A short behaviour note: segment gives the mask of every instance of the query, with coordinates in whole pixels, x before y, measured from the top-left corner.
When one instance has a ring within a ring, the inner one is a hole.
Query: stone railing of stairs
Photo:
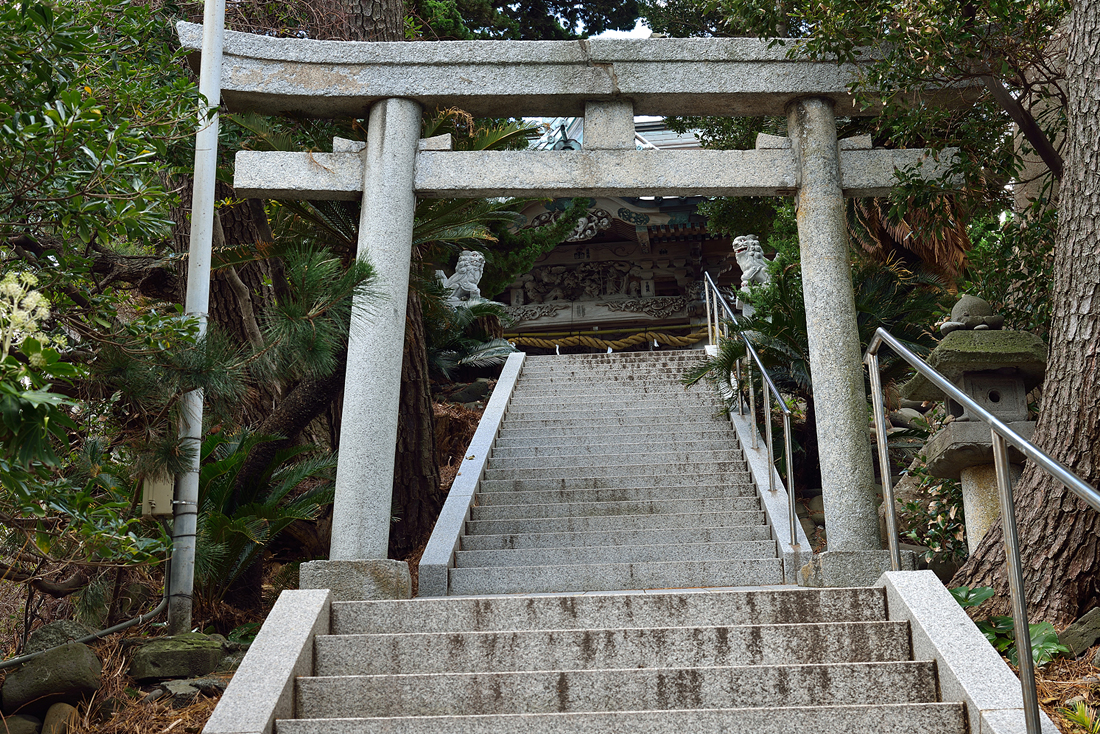
[[[702,395],[686,395],[676,382],[689,355],[623,359],[511,358],[502,375],[437,527],[435,564],[421,565],[421,589],[469,596],[391,601],[341,601],[326,590],[284,591],[203,732],[210,734],[298,734],[574,732],[788,731],[1006,734],[1025,731],[1018,680],[931,571],[886,573],[872,588],[810,589],[782,585],[784,505],[769,513],[765,474],[758,468],[751,482],[735,433]],[[717,589],[653,589],[685,586],[756,587]],[[1058,731],[1044,716],[1044,733]]]

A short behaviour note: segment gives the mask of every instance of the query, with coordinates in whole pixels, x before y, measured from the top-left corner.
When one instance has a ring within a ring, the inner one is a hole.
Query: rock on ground
[[[225,656],[223,640],[220,636],[210,637],[197,633],[188,633],[154,640],[143,645],[133,653],[129,674],[137,680],[188,678],[206,675],[214,671]]]
[[[71,643],[48,651],[8,674],[0,694],[5,712],[44,715],[51,705],[60,702],[76,704],[99,689],[101,684],[101,663],[90,647],[80,643]]]
[[[1077,620],[1058,635],[1059,642],[1069,648],[1074,656],[1078,656],[1084,653],[1100,639],[1100,608],[1094,608]]]
[[[73,620],[61,620],[46,625],[31,633],[22,654],[30,654],[66,644],[92,634],[93,630]]]

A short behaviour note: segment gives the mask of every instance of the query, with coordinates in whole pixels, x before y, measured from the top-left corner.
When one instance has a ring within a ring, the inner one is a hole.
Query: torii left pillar
[[[415,209],[414,173],[421,128],[421,108],[416,102],[392,97],[373,104],[369,114],[363,171],[363,194],[357,257],[369,260],[375,269],[378,295],[367,302],[356,302],[348,340],[347,367],[334,504],[330,559],[303,564],[300,570],[300,588],[332,589],[334,600],[410,598],[411,586],[407,562],[387,560],[402,361]]]

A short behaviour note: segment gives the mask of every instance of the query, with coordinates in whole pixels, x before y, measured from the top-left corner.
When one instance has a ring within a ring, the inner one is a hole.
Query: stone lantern
[[[981,406],[1030,441],[1036,423],[1027,420],[1027,393],[1042,382],[1045,371],[1047,348],[1040,338],[1029,332],[999,329],[1004,319],[994,315],[987,302],[965,295],[952,311],[952,319],[940,329],[947,334],[928,357],[928,363]],[[933,476],[960,480],[962,488],[968,547],[972,553],[1000,512],[990,426],[982,420],[970,416],[965,408],[949,399],[926,379],[919,375],[901,388],[902,397],[916,400],[945,400],[948,414],[954,418],[931,438],[924,450],[928,472]],[[1019,477],[1025,456],[1009,444],[1009,459],[1013,482]]]

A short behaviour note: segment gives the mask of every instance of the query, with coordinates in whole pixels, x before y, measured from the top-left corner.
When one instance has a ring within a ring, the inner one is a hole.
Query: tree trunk
[[[343,387],[345,377],[346,351],[337,360],[339,366],[334,373],[326,377],[302,380],[283,398],[256,430],[260,434],[285,436],[282,440],[267,441],[253,447],[237,475],[232,498],[226,511],[229,515],[239,506],[251,501],[259,490],[258,481],[279,451],[293,445],[301,432],[324,411]],[[241,610],[259,610],[262,606],[262,584],[264,565],[262,555],[229,586],[225,597],[227,602]]]
[[[1100,218],[1100,0],[1077,0],[1071,19],[1067,77],[1068,94],[1068,150],[1061,192],[1062,207],[1055,253],[1053,292],[1054,309],[1047,378],[1034,442],[1095,487],[1100,479],[1100,402],[1097,398],[1100,343],[1100,255],[1095,224]],[[1023,568],[1030,612],[1036,618],[1064,625],[1098,604],[1100,564],[1100,516],[1044,472],[1028,467],[1016,488],[1017,519],[1023,552]],[[998,521],[952,581],[952,585],[990,585],[1005,594],[1003,531]]]
[[[322,0],[321,7],[328,12],[329,17],[344,19],[343,28],[330,28],[320,29],[323,33],[330,31],[344,40],[359,41],[404,41],[404,3],[399,0]]]
[[[443,498],[440,488],[440,472],[434,434],[434,416],[431,396],[421,300],[415,290],[410,289],[407,302],[406,329],[403,356],[398,428],[391,513],[400,519],[390,528],[389,557],[399,559],[407,556],[429,533],[442,506]]]

